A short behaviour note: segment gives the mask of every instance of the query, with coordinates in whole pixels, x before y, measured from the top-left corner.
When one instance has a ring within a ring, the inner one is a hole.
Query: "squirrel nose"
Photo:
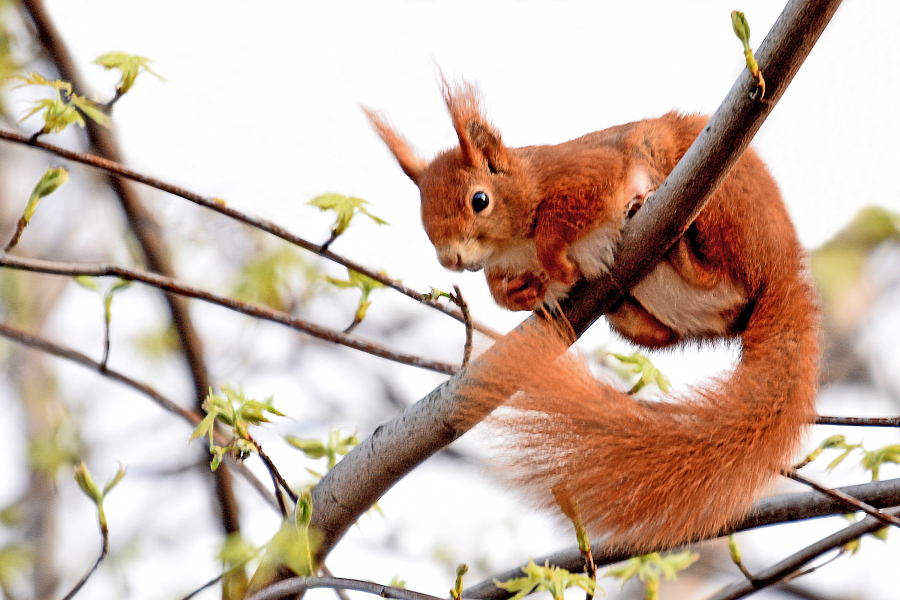
[[[462,259],[458,251],[452,248],[446,247],[437,249],[437,256],[439,261],[442,266],[450,270],[458,272],[463,270]]]

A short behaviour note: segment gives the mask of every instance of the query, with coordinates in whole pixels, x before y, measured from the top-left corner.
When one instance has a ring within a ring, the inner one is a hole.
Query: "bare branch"
[[[323,340],[358,350],[396,362],[451,375],[457,370],[455,366],[393,351],[351,335],[347,335],[294,317],[285,312],[219,295],[186,284],[167,276],[113,265],[99,264],[66,263],[9,256],[0,253],[0,266],[21,270],[55,275],[72,276],[84,275],[98,277],[111,276],[130,281],[135,281],[149,285],[171,294],[205,301],[246,315],[281,324]]]
[[[872,517],[881,521],[885,524],[900,527],[900,519],[887,514],[868,504],[838,490],[823,486],[801,475],[794,469],[785,469],[782,473],[784,476],[799,482],[833,498],[846,506],[852,510],[864,512]]]
[[[366,581],[328,577],[298,577],[285,580],[270,586],[251,596],[248,600],[274,600],[302,593],[309,589],[325,588],[358,591],[396,600],[443,600],[436,597],[396,587],[388,586]]]
[[[825,425],[854,426],[881,427],[900,427],[900,417],[847,417],[818,415],[816,419],[816,424]]]
[[[354,271],[361,273],[429,307],[444,313],[461,322],[465,322],[461,312],[434,301],[425,301],[421,293],[399,282],[349,259],[330,251],[323,245],[317,245],[292,233],[271,221],[249,215],[230,207],[222,200],[218,198],[202,196],[186,189],[134,171],[117,162],[92,154],[72,151],[58,146],[39,141],[11,131],[0,129],[0,139],[44,150],[62,158],[98,169],[107,173],[134,181],[187,200],[254,228],[270,234]],[[475,328],[489,336],[495,336],[495,331],[483,325],[476,324]]]

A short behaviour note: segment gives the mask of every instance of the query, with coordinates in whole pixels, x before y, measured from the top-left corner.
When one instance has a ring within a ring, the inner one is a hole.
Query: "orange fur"
[[[474,422],[498,406],[505,407],[487,419],[504,447],[504,462],[515,485],[529,491],[539,505],[555,509],[560,501],[576,505],[588,530],[615,546],[638,551],[674,545],[721,531],[746,511],[758,494],[789,463],[814,412],[818,349],[818,306],[800,247],[774,181],[756,154],[748,149],[683,237],[607,318],[616,330],[634,342],[654,348],[724,337],[741,340],[741,357],[735,371],[660,402],[642,402],[591,376],[582,360],[565,350],[570,340],[538,325],[506,337],[473,366],[461,390],[460,420]],[[453,90],[445,84],[444,94],[461,144],[425,163],[384,122],[369,114],[396,158],[421,191],[423,223],[443,265],[456,270],[484,268],[491,292],[502,306],[529,310],[547,299],[563,297],[579,276],[596,276],[607,269],[627,213],[647,201],[705,125],[705,118],[673,113],[592,133],[557,146],[504,147],[498,131],[484,119],[470,87]]]

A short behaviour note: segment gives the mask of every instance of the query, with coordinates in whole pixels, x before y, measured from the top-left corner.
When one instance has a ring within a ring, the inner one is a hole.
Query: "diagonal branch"
[[[84,367],[95,371],[105,377],[123,384],[144,395],[163,409],[179,417],[194,426],[198,425],[204,416],[198,412],[185,409],[150,386],[112,369],[71,348],[65,347],[38,336],[20,330],[0,322],[0,336],[56,357],[71,361]],[[257,478],[241,464],[228,457],[233,467],[237,469],[271,506],[278,508],[275,500]],[[230,442],[221,431],[214,431],[213,435],[217,444],[224,446]]]
[[[738,583],[730,585],[706,600],[736,600],[747,596],[761,589],[777,584],[786,579],[813,560],[833,550],[838,549],[850,542],[884,527],[881,521],[873,517],[866,518],[811,545],[768,568],[755,574],[752,580],[745,579]],[[900,508],[895,508],[886,512],[893,516],[900,515]]]
[[[842,492],[838,490],[821,485],[809,479],[798,473],[796,469],[791,468],[783,470],[782,475],[808,486],[824,494],[829,496],[842,503],[851,510],[861,511],[887,525],[893,525],[900,528],[900,518],[895,517],[885,513],[853,496]]]
[[[625,226],[613,269],[603,278],[578,284],[563,307],[566,315],[579,334],[613,305],[618,296],[645,275],[687,227],[741,153],[779,99],[838,7],[840,0],[794,0],[788,4],[758,50],[758,62],[766,77],[768,101],[763,104],[749,98],[756,85],[749,73],[743,72],[705,129],[654,196],[651,210],[641,209]],[[427,458],[466,432],[453,421],[457,399],[454,391],[464,372],[456,375],[384,425],[349,454],[312,489],[313,503],[317,507],[312,524],[324,534],[318,557],[322,560],[357,518],[402,477]]]
[[[231,207],[219,198],[204,196],[183,188],[146,175],[133,170],[116,161],[92,154],[73,151],[57,146],[11,131],[0,129],[0,139],[40,149],[62,158],[101,170],[111,176],[116,176],[131,180],[184,199],[211,210],[251,227],[272,235],[347,268],[365,275],[418,302],[444,313],[461,322],[465,322],[462,312],[434,301],[424,299],[423,294],[404,285],[400,282],[313,243],[264,218],[249,215]],[[497,337],[495,332],[483,325],[476,324],[474,328],[491,337]]]
[[[98,277],[111,276],[130,281],[137,281],[157,288],[171,295],[202,300],[246,315],[282,324],[322,340],[359,350],[392,361],[446,374],[452,374],[458,370],[455,366],[393,351],[374,343],[363,340],[355,336],[342,333],[296,318],[285,312],[219,295],[191,286],[167,276],[113,265],[97,264],[66,263],[9,256],[0,252],[0,267],[4,267],[47,274],[71,276],[85,275]]]

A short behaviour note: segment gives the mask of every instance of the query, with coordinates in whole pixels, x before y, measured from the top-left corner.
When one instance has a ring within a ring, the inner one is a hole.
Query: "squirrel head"
[[[481,269],[493,254],[513,240],[528,237],[533,229],[533,199],[529,197],[535,187],[522,157],[505,146],[498,131],[484,117],[472,85],[464,84],[454,87],[442,80],[443,95],[459,140],[459,145],[440,153],[430,163],[419,157],[400,134],[395,131],[380,115],[364,108],[371,122],[405,173],[420,189],[422,223],[443,267],[456,271]]]

